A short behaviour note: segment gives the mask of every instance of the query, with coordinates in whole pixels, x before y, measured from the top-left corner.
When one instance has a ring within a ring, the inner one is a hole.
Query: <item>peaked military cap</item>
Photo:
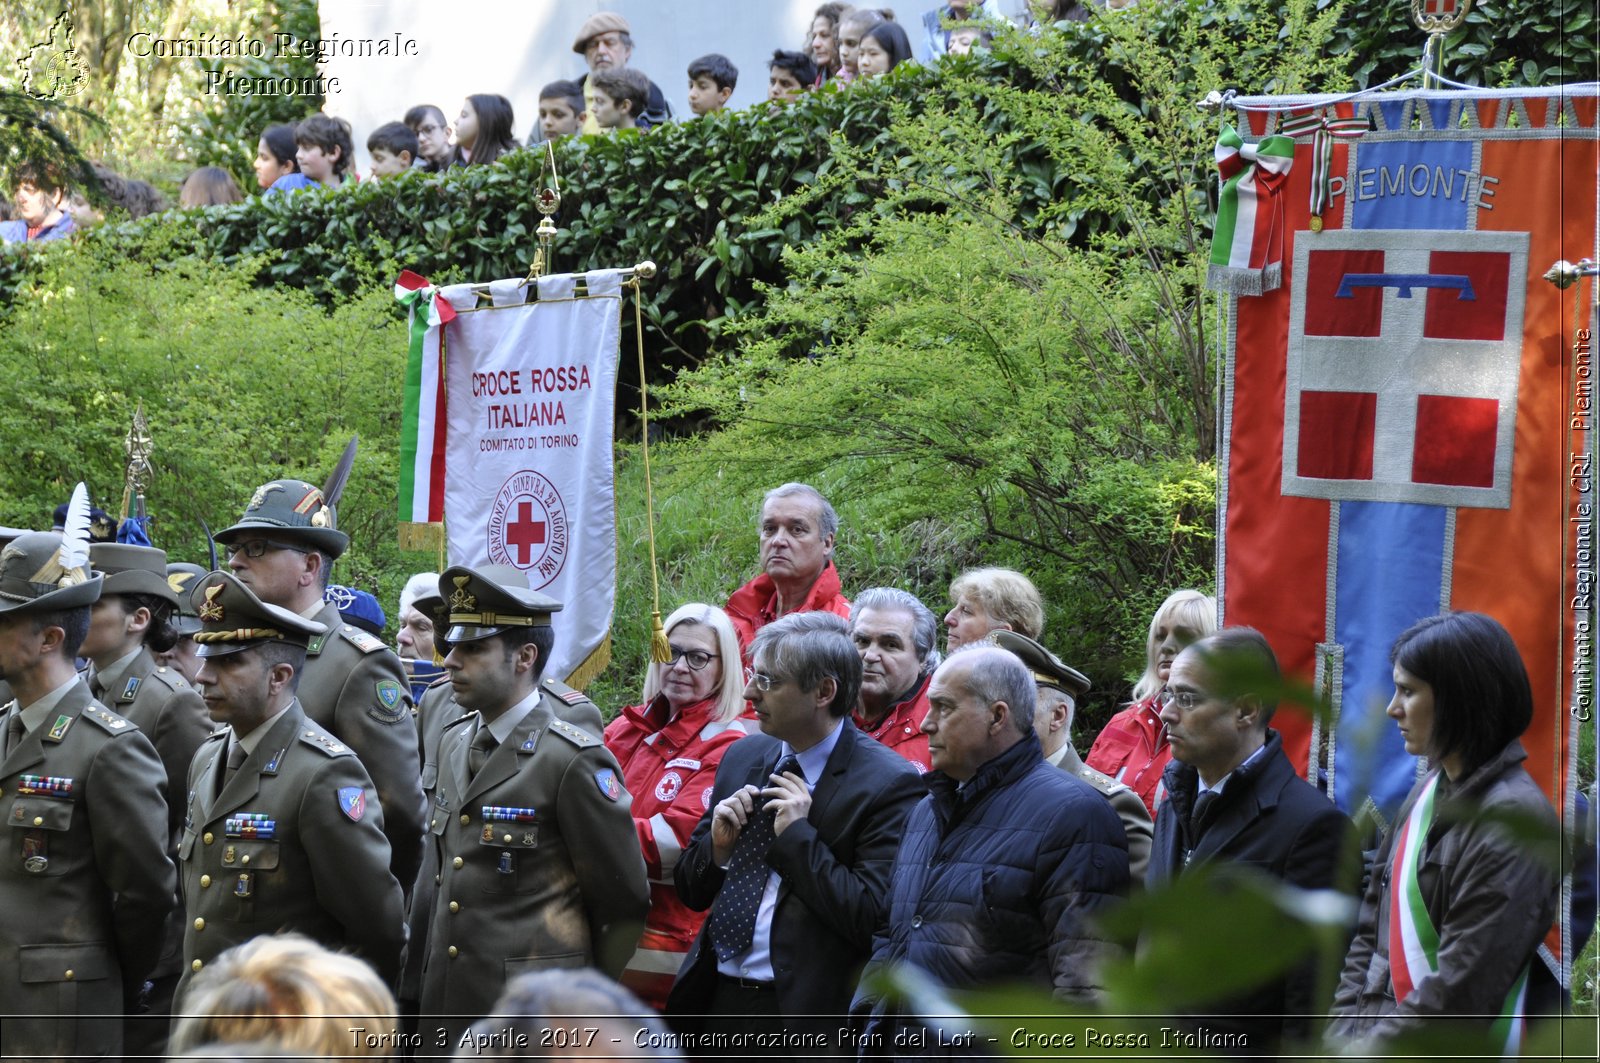
[[[30,532],[20,535],[0,551],[0,612],[33,612],[63,610],[90,605],[99,599],[104,581],[102,576],[91,572],[86,551],[81,565],[66,567],[62,565],[63,535],[58,532]]]
[[[1089,679],[1082,673],[1063,662],[1050,651],[1032,638],[1013,631],[1001,629],[991,632],[989,637],[999,646],[1017,656],[1029,670],[1037,684],[1057,688],[1075,699],[1087,693],[1091,685]]]
[[[441,658],[449,652],[451,641],[446,637],[451,625],[449,607],[442,592],[445,581],[442,574],[433,594],[423,593],[414,600],[411,605],[430,619],[434,626],[436,651]],[[501,587],[526,591],[528,582],[526,572],[511,565],[490,564],[478,567],[474,572]],[[562,606],[558,603],[555,607],[558,611]]]
[[[197,645],[197,656],[216,657],[246,649],[263,642],[274,641],[305,647],[315,635],[325,634],[326,625],[306,619],[291,611],[263,602],[232,574],[218,571],[210,573],[193,585],[191,600],[201,622],[201,629],[192,636]]]
[[[152,547],[114,543],[93,543],[89,551],[92,568],[105,576],[102,595],[123,594],[147,594],[166,600],[175,607],[180,606],[179,595],[167,580],[167,558],[164,550]]]
[[[173,625],[180,636],[188,637],[201,630],[202,625],[192,600],[191,594],[196,582],[204,577],[210,571],[201,565],[187,562],[170,562],[166,568],[167,583],[177,598],[178,609],[172,618]]]
[[[279,479],[263,485],[257,489],[239,522],[216,534],[216,541],[227,544],[252,534],[316,549],[332,558],[337,558],[349,547],[349,536],[337,530],[335,509],[327,504],[320,489],[309,483],[292,479]]]
[[[517,583],[504,570],[506,566],[487,566],[477,570],[463,566],[452,566],[440,576],[440,589],[444,598],[448,627],[444,638],[450,643],[481,639],[504,631],[551,625],[553,613],[563,608],[562,603],[526,587],[526,576],[517,572]]]

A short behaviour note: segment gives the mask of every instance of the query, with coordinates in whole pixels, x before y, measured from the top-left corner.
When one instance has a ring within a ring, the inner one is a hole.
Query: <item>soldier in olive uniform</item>
[[[165,773],[150,740],[128,721],[96,703],[74,669],[74,657],[89,625],[90,606],[101,594],[102,577],[88,572],[87,544],[66,553],[59,533],[28,533],[0,550],[0,663],[16,695],[0,714],[0,814],[6,819],[0,865],[0,1012],[0,1055],[37,1059],[71,1056],[116,1058],[121,1052],[121,1014],[161,955],[162,933],[175,899],[174,867],[167,853]]]
[[[94,664],[89,683],[93,697],[136,725],[151,739],[167,773],[168,853],[175,856],[180,836],[188,770],[196,751],[215,728],[198,693],[177,673],[157,663],[152,652],[170,649],[178,639],[171,619],[178,606],[177,596],[167,581],[165,551],[151,547],[97,542],[90,547],[91,566],[104,577],[102,595],[91,608],[90,627],[79,653]],[[180,899],[175,894],[161,959],[149,976],[151,984],[138,1019],[124,1031],[128,1054],[158,1055],[164,1052],[172,998],[181,971],[183,922]]]
[[[187,811],[179,858],[185,905],[184,977],[178,1003],[192,973],[225,950],[260,934],[297,931],[330,948],[347,950],[366,960],[389,983],[397,976],[405,935],[401,888],[392,875],[382,816],[370,778],[351,749],[305,716],[294,692],[307,643],[322,632],[322,625],[261,601],[235,577],[218,571],[196,585],[195,600],[204,628],[194,636],[203,661],[197,680],[212,717],[228,726],[203,744],[190,769]]]
[[[398,997],[404,1003],[417,1001],[439,871],[435,847],[426,845],[421,869],[411,895],[408,915],[409,945]],[[468,714],[456,701],[447,671],[426,690],[415,711],[420,750],[423,760],[423,788],[430,794],[436,787],[439,775],[438,740],[447,726]],[[552,678],[543,677],[539,685],[552,696],[551,704],[556,719],[578,726],[598,738],[603,738],[604,722],[598,706],[581,693]],[[410,603],[432,623],[435,634],[434,643],[439,653],[448,653],[451,647],[445,638],[448,628],[448,612],[435,580],[433,587]],[[527,573],[512,566],[486,565],[475,570],[481,575],[502,587],[527,588]]]
[[[439,776],[432,792],[430,827],[441,870],[422,985],[423,1037],[430,1044],[440,1030],[452,1044],[475,1018],[488,1012],[509,978],[530,970],[593,966],[616,978],[633,951],[649,901],[646,878],[620,770],[598,736],[560,719],[555,706],[562,700],[539,681],[554,642],[551,617],[560,604],[529,589],[498,584],[469,568],[452,566],[440,579],[448,610],[446,666],[458,704],[471,714],[446,728],[439,742]]]
[[[1036,681],[1038,696],[1034,723],[1046,760],[1087,783],[1107,798],[1121,821],[1127,838],[1131,882],[1142,884],[1152,841],[1152,820],[1142,800],[1129,787],[1084,764],[1071,742],[1071,726],[1076,699],[1091,689],[1087,676],[1067,665],[1035,640],[1014,631],[996,630],[988,638],[1021,659]]]
[[[306,715],[353,749],[375,783],[392,854],[391,871],[407,892],[415,880],[422,853],[424,809],[408,679],[397,655],[375,636],[343,621],[336,606],[323,600],[331,564],[349,546],[349,538],[335,527],[335,513],[315,486],[296,480],[277,480],[259,487],[240,521],[215,536],[226,547],[230,571],[262,600],[324,625],[327,631],[311,640],[297,695]]]

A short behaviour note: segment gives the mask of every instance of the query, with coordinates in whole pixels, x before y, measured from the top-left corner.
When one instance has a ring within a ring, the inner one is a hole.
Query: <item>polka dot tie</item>
[[[759,809],[737,839],[724,882],[711,915],[707,931],[720,963],[747,952],[752,943],[760,902],[771,871],[765,859],[768,848],[775,839],[774,813]],[[792,773],[804,777],[796,758],[789,755],[778,763],[774,774]]]

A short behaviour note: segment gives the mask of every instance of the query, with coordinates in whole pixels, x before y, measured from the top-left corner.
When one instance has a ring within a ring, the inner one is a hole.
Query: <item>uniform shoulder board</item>
[[[329,756],[354,756],[353,750],[337,740],[327,732],[311,728],[305,728],[300,731],[299,738],[302,743],[315,748]]]
[[[547,678],[543,682],[545,687],[555,696],[569,705],[577,704],[588,700],[586,695],[582,692],[553,679]]]
[[[156,682],[164,685],[174,691],[180,691],[193,689],[181,675],[174,670],[165,666],[159,666],[146,677],[146,682]],[[125,691],[123,696],[127,696]]]
[[[80,712],[80,717],[93,722],[109,733],[117,734],[129,731],[137,730],[136,725],[119,715],[99,705],[92,705]]]
[[[582,749],[600,745],[601,740],[581,728],[561,720],[552,720],[548,729],[551,733],[556,734]]]
[[[1129,789],[1123,784],[1118,782],[1109,776],[1091,767],[1086,765],[1081,769],[1080,777],[1092,785],[1108,797],[1122,790]]]
[[[364,654],[375,652],[386,648],[386,644],[382,640],[359,628],[349,625],[342,625],[339,630],[341,637],[353,645]]]

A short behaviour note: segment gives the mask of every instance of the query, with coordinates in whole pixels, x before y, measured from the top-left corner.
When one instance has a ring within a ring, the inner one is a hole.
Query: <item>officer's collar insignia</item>
[[[466,576],[454,576],[453,581],[457,589],[450,598],[451,611],[468,612],[476,611],[477,605],[475,596],[467,592],[466,587],[472,577]]]
[[[260,508],[264,503],[267,495],[273,491],[280,491],[285,490],[281,484],[269,483],[258,488],[251,499],[248,510],[255,510]]]
[[[60,742],[65,736],[73,721],[71,716],[60,715],[45,736],[45,739],[54,742]]]
[[[262,769],[262,774],[277,774],[279,762],[285,750],[281,749],[272,754],[271,758]]]
[[[198,614],[202,621],[211,622],[220,622],[224,617],[224,610],[222,606],[216,599],[224,589],[224,584],[218,583],[206,589],[205,594],[205,602],[198,607]]]
[[[526,752],[533,752],[535,748],[537,740],[537,732],[526,740],[520,747],[521,751]]]

